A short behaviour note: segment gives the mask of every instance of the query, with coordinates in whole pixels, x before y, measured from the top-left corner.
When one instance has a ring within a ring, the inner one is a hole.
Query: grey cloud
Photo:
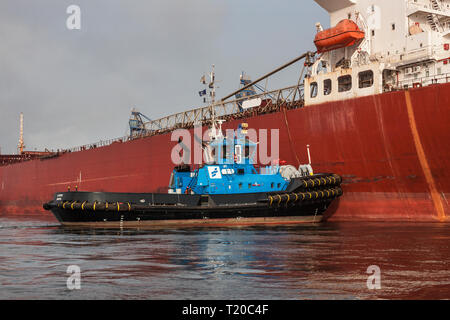
[[[19,111],[25,114],[25,141],[29,150],[49,148],[53,149],[70,147],[125,135],[127,131],[127,121],[131,107],[136,106],[149,117],[155,118],[201,105],[197,92],[201,89],[199,80],[202,73],[208,70],[213,62],[216,66],[217,77],[221,80],[219,94],[224,95],[238,86],[238,75],[243,70],[257,76],[310,48],[314,21],[319,20],[326,23],[327,17],[317,5],[308,5],[307,9],[319,17],[309,18],[310,13],[285,12],[291,6],[299,8],[298,1],[218,1],[205,0],[133,1],[81,0],[75,1],[49,1],[3,0],[0,4],[0,99],[0,144],[3,153],[15,153],[17,144]],[[65,26],[67,5],[79,4],[82,11],[82,30],[69,31]],[[295,77],[299,71],[293,70],[291,79]],[[286,17],[280,16],[283,9]]]

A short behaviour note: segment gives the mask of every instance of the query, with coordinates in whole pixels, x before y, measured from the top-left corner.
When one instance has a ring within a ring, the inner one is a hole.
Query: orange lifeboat
[[[337,49],[351,46],[365,38],[365,32],[360,30],[356,23],[348,19],[346,19],[339,22],[335,27],[325,30],[318,32],[315,38],[314,42],[319,53],[321,53]]]

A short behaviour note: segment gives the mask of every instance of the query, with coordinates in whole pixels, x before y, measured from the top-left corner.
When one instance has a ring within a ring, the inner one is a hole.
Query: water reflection
[[[157,230],[68,228],[33,220],[24,221],[2,218],[0,222],[0,298],[63,299],[297,299],[367,299],[450,298],[449,224],[369,223],[330,223],[292,227],[202,228]],[[70,291],[66,288],[67,266],[80,265],[82,278],[81,290]],[[368,275],[366,271],[369,265],[378,265],[381,270],[381,290],[368,290],[366,283]]]

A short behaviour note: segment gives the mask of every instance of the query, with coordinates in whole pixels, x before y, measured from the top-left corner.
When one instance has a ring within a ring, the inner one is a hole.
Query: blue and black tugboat
[[[44,209],[50,210],[63,225],[78,226],[121,227],[211,226],[309,223],[322,221],[323,214],[334,200],[342,195],[341,177],[330,173],[314,174],[310,165],[301,165],[298,170],[294,166],[280,164],[262,167],[255,166],[253,160],[257,145],[247,138],[247,124],[241,124],[233,136],[223,136],[220,123],[212,123],[210,134],[211,140],[203,146],[207,159],[203,165],[194,169],[187,165],[175,166],[170,178],[168,194],[154,193],[67,192],[56,193],[53,200],[43,205]]]

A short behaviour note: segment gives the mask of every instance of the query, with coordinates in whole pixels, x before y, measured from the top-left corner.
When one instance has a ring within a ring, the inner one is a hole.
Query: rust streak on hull
[[[417,152],[418,157],[428,185],[429,186],[431,195],[435,209],[437,213],[438,219],[441,221],[445,221],[446,218],[443,204],[442,199],[439,193],[429,165],[428,160],[423,147],[417,127],[412,103],[411,98],[409,91],[405,91],[405,98],[408,115],[409,122],[415,145]]]

